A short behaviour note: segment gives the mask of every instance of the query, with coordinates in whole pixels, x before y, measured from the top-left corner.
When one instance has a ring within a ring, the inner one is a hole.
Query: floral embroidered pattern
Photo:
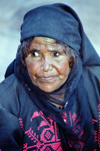
[[[99,126],[98,139],[98,144],[100,149],[100,103],[98,106],[99,119]]]
[[[98,145],[99,149],[94,149],[94,151],[100,150],[100,103],[98,106],[98,112],[99,120],[92,119],[94,127],[96,126],[94,125],[98,125],[99,127],[97,132],[97,128],[96,131],[94,128],[95,141]]]
[[[72,135],[71,137],[70,135],[70,142],[68,142],[70,147],[74,146],[75,150],[80,151],[84,150],[83,149],[84,144],[83,140],[84,138],[83,134],[84,136],[84,131],[83,130],[78,123],[79,119],[80,120],[78,116],[77,117],[76,113],[72,113],[74,114],[72,116],[70,110],[69,112],[70,124],[72,128],[73,126],[72,132],[73,130],[76,135],[77,133],[78,139],[79,140],[75,140]]]
[[[28,139],[31,140],[31,141],[33,145],[28,145],[30,144],[26,143],[23,145],[23,151],[29,151],[27,150],[38,151],[62,151],[61,142],[59,138],[58,137],[57,131],[56,122],[55,122],[50,118],[48,116],[48,122],[47,120],[44,116],[42,111],[38,112],[36,112],[38,111],[34,112],[30,120],[31,123],[34,122],[32,123],[36,122],[37,119],[40,119],[37,121],[41,121],[40,122],[37,128],[38,129],[33,130],[33,127],[30,127],[26,132],[25,130],[25,135],[27,135]]]
[[[63,150],[61,144],[61,140],[60,140],[57,128],[56,122],[51,119],[50,117],[46,118],[45,117],[42,111],[37,112],[36,110],[32,115],[30,119],[30,125],[29,129],[24,132],[27,138],[26,144],[24,141],[23,147],[23,151],[57,151],[61,151]],[[71,114],[70,110],[69,112],[70,124],[73,129],[73,130],[77,135],[79,139],[75,141],[76,140],[73,140],[73,137],[69,143],[68,141],[69,146],[72,147],[73,143],[75,148],[78,151],[82,151],[83,149],[84,143],[81,141],[78,140],[82,140],[83,134],[84,136],[84,132],[81,128],[79,124],[78,126],[78,121],[80,120],[76,114],[76,113]],[[99,121],[94,119],[93,120],[93,124],[99,123],[99,134],[96,129],[95,131],[94,129],[95,139],[95,140],[98,144],[100,149],[100,105],[98,105]],[[68,123],[67,116],[65,112],[62,115],[62,117],[64,120],[67,125]],[[20,123],[22,130],[23,131],[24,131],[23,122],[21,118],[19,118]],[[94,151],[97,151],[97,149],[94,149]],[[34,125],[36,126],[34,129]]]

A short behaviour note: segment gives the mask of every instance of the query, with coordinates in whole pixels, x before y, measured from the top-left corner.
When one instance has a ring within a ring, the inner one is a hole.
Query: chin
[[[39,88],[43,91],[49,93],[54,91],[55,90],[49,89],[43,89]]]
[[[56,87],[55,85],[51,83],[52,84],[48,83],[37,82],[32,84],[36,85],[39,89],[40,89],[45,92],[49,93],[54,91],[58,89],[59,87],[58,88],[56,84]]]
[[[54,91],[55,90],[53,86],[53,88],[51,87],[46,87],[48,86],[44,87],[39,87],[42,91],[47,92],[49,93]]]

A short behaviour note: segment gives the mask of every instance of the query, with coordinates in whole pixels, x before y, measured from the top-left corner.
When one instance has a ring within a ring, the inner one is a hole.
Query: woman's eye
[[[39,55],[39,53],[35,51],[31,54],[35,57],[38,57]]]
[[[60,53],[56,52],[55,51],[53,55],[55,56],[53,57],[59,57],[60,55]]]

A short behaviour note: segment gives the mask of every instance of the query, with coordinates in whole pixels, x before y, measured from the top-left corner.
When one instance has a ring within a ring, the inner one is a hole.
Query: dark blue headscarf
[[[71,13],[65,10],[65,5],[61,4],[62,5],[56,4],[52,5],[48,5],[39,7],[34,9],[30,11],[24,16],[24,20],[22,25],[21,28],[21,42],[27,38],[32,37],[39,36],[43,37],[47,37],[55,39],[64,43],[68,45],[74,49],[74,50],[79,51],[80,47],[81,39],[79,31],[79,25],[75,18],[74,17]]]

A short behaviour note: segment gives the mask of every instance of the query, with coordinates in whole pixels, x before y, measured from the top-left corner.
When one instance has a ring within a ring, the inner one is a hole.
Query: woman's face
[[[27,57],[25,59],[26,64],[29,75],[34,85],[35,85],[38,87],[42,90],[46,92],[51,92],[57,89],[63,85],[67,79],[71,69],[70,69],[69,65],[70,57],[65,53],[62,45],[61,44],[57,44],[55,40],[50,38],[42,37],[35,37],[32,42],[29,48],[29,53]]]

